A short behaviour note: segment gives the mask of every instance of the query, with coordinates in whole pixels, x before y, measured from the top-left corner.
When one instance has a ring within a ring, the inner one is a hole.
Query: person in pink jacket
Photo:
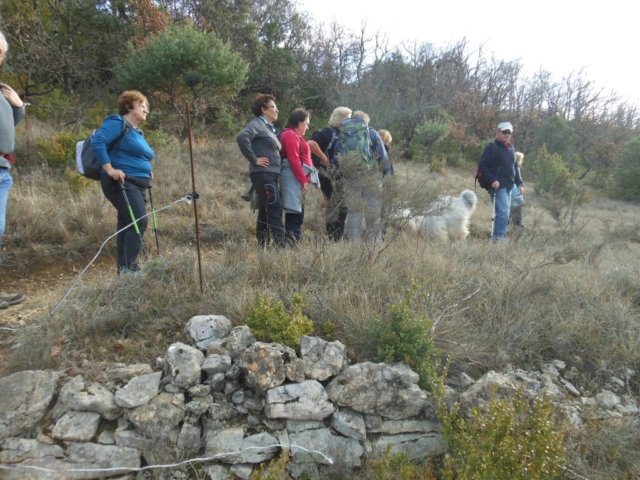
[[[289,243],[295,243],[302,239],[302,226],[304,218],[304,208],[302,197],[309,189],[310,181],[310,174],[306,173],[303,165],[308,166],[307,171],[313,168],[309,144],[305,141],[304,136],[309,127],[310,115],[305,109],[298,108],[291,113],[283,130],[280,135],[282,175],[281,193],[285,214],[285,232]],[[293,175],[288,175],[289,181],[285,172],[289,167]]]

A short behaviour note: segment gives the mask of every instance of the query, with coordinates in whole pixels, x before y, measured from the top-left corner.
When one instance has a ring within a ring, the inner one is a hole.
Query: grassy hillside
[[[491,208],[487,194],[478,189],[479,206],[471,221],[471,237],[465,242],[439,245],[390,227],[386,242],[374,249],[358,244],[328,242],[325,236],[320,191],[312,191],[307,198],[304,242],[296,250],[260,251],[254,236],[255,216],[240,196],[248,179],[247,165],[234,144],[199,145],[194,155],[201,233],[204,294],[200,292],[192,206],[181,202],[157,215],[161,256],[157,256],[152,227],[145,234],[151,257],[142,276],[115,276],[115,239],[108,243],[90,277],[79,282],[53,315],[46,315],[71,287],[69,280],[54,286],[41,313],[27,320],[37,328],[22,328],[10,357],[11,370],[46,368],[78,368],[84,361],[153,362],[172,342],[182,340],[184,324],[195,314],[221,314],[241,325],[258,294],[290,304],[296,292],[304,298],[303,313],[313,321],[317,335],[346,344],[352,361],[377,360],[377,326],[389,320],[389,307],[409,297],[411,310],[433,321],[432,336],[444,355],[452,356],[451,375],[463,371],[476,378],[489,369],[501,370],[507,365],[537,369],[550,359],[560,359],[582,372],[581,386],[585,393],[597,392],[608,376],[629,368],[640,372],[639,315],[640,296],[638,206],[598,198],[577,207],[535,195],[527,184],[525,213],[526,229],[500,244],[490,244]],[[115,227],[115,213],[95,183],[79,184],[70,176],[41,166],[16,172],[8,221],[7,257],[10,270],[31,279],[42,265],[62,265],[80,273]],[[441,194],[458,195],[464,188],[473,188],[474,167],[449,171],[444,175],[430,173],[426,167],[396,161],[397,203],[410,204]],[[170,140],[159,148],[155,167],[154,204],[157,209],[174,203],[192,191],[188,151]],[[604,453],[583,468],[596,479],[610,463]],[[632,395],[640,395],[640,386],[635,376],[629,386]],[[640,472],[632,463],[626,472]],[[612,444],[625,435],[616,433]],[[622,466],[608,477],[626,470]]]

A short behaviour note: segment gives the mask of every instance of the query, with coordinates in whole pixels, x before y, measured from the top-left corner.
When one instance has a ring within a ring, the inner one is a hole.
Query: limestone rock
[[[285,364],[285,369],[286,379],[292,382],[299,383],[305,380],[305,368],[303,360],[299,358],[296,358],[289,362]]]
[[[185,330],[191,337],[195,341],[198,348],[205,349],[212,341],[221,339],[228,336],[231,331],[232,326],[230,320],[224,316],[220,315],[199,315],[191,318],[186,325]]]
[[[126,408],[135,408],[145,404],[158,394],[162,372],[156,372],[132,378],[124,387],[116,391],[115,396],[115,402],[118,406]]]
[[[178,342],[171,345],[168,349],[164,358],[164,371],[167,377],[168,382],[185,389],[199,382],[201,374],[201,366],[204,361],[204,354],[196,348]]]
[[[128,365],[111,369],[106,372],[109,379],[120,382],[125,383],[129,382],[132,378],[137,377],[143,375],[151,374],[153,372],[151,367],[147,364],[134,364],[132,365]]]
[[[232,359],[236,361],[241,357],[244,351],[254,343],[256,342],[256,339],[248,326],[244,325],[233,328],[226,342],[226,347]]]
[[[10,437],[1,442],[2,451],[0,451],[0,463],[5,464],[17,463],[29,458],[42,458],[48,456],[59,458],[64,457],[63,449],[58,445],[48,445],[33,439],[26,439],[14,437]]]
[[[115,402],[114,394],[101,384],[93,382],[87,382],[79,375],[73,378],[62,387],[56,408],[61,408],[61,412],[74,411],[80,411],[95,412],[101,414],[106,420],[113,420],[117,418],[121,415],[121,410]]]
[[[424,420],[403,420],[401,421],[382,421],[379,426],[368,429],[368,433],[378,433],[390,435],[393,435],[405,433],[413,433],[418,432],[422,433],[439,432],[442,430],[442,426],[439,422]]]
[[[205,457],[218,456],[216,460],[226,463],[233,464],[237,458],[242,447],[242,443],[244,436],[244,427],[234,427],[211,432],[206,438]]]
[[[346,351],[344,346],[340,341],[329,342],[317,337],[303,336],[301,340],[301,357],[303,361],[305,376],[308,378],[323,381],[340,373],[347,363]]]
[[[239,362],[240,367],[245,376],[245,382],[247,386],[253,389],[257,392],[264,392],[269,389],[280,386],[286,380],[285,360],[281,351],[272,344],[268,344],[261,342],[256,342],[244,351]]]
[[[238,459],[234,461],[241,464],[248,463],[261,463],[274,457],[279,450],[278,444],[278,440],[266,431],[258,434],[247,437],[243,439],[241,447],[241,452]]]
[[[447,446],[446,442],[441,434],[433,433],[429,434],[415,433],[413,434],[407,434],[387,436],[382,436],[372,442],[374,458],[382,458],[387,451],[392,455],[396,455],[404,452],[409,460],[417,460],[445,453],[447,450]]]
[[[43,416],[52,400],[59,374],[55,372],[39,371],[22,371],[0,379],[0,440],[10,437],[34,426]]]
[[[71,411],[64,415],[55,425],[52,432],[52,437],[56,439],[70,441],[89,441],[93,438],[97,431],[100,419],[100,414],[92,412],[81,412]]]
[[[333,414],[332,421],[332,427],[339,432],[346,436],[358,440],[362,440],[366,439],[366,432],[365,422],[362,414],[347,408],[342,408]]]
[[[221,355],[213,354],[207,356],[204,361],[201,368],[208,376],[212,376],[218,373],[226,373],[231,367],[232,361],[230,356],[226,355]]]
[[[516,370],[511,373],[497,373],[491,370],[484,375],[472,386],[460,395],[459,399],[463,413],[467,413],[474,407],[485,409],[491,400],[509,399],[514,395],[518,387],[522,387],[524,396],[529,400],[546,395],[549,400],[559,402],[564,396],[557,386],[548,375],[535,372],[527,372],[520,370]]]
[[[322,385],[315,380],[305,380],[304,382],[296,384],[289,384],[268,390],[267,395],[265,409],[265,413],[268,418],[285,418],[299,420],[320,420],[329,416],[334,413],[334,407],[328,400],[327,393]]]
[[[326,465],[330,465],[332,460],[334,465],[341,467],[351,468],[360,466],[364,450],[358,441],[352,438],[346,438],[332,435],[329,429],[318,429],[289,434],[289,440],[291,445],[292,461],[296,463],[303,463],[314,462]],[[304,448],[295,448],[298,446]]]
[[[621,401],[620,397],[608,390],[604,390],[597,394],[595,398],[598,407],[604,410],[610,410],[620,403]]]
[[[199,425],[188,422],[184,422],[177,440],[177,448],[185,455],[192,455],[197,454],[201,446],[201,429]]]
[[[367,362],[346,367],[341,374],[334,378],[327,386],[327,393],[330,399],[339,405],[351,408],[362,413],[380,415],[393,420],[399,420],[415,416],[425,409],[433,407],[427,393],[419,388],[417,384],[419,378],[417,374],[401,364],[396,365],[378,364]]]
[[[166,436],[168,431],[177,427],[179,423],[183,420],[185,415],[184,398],[182,394],[160,393],[148,403],[135,409],[127,414],[125,418],[132,422],[140,432],[150,438],[162,438]]]
[[[235,464],[230,468],[230,472],[234,474],[234,476],[243,480],[249,480],[253,471],[253,464]]]

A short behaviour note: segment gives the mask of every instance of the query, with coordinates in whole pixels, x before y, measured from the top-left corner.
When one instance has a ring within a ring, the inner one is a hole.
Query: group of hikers
[[[292,111],[282,131],[278,133],[274,124],[280,115],[273,95],[258,94],[250,107],[254,116],[236,137],[241,152],[248,161],[252,189],[257,198],[256,238],[261,247],[294,245],[301,240],[304,217],[304,196],[312,184],[321,189],[324,196],[323,206],[326,210],[326,230],[330,240],[339,241],[346,235],[349,241],[358,241],[363,235],[362,220],[366,221],[365,241],[374,245],[383,235],[383,178],[395,173],[389,153],[392,136],[387,130],[375,130],[369,126],[369,115],[340,106],[334,109],[326,127],[313,133],[308,143],[304,137],[309,127],[310,113],[301,107]],[[117,212],[117,274],[134,274],[140,270],[138,256],[144,247],[143,236],[148,225],[146,205],[153,175],[151,162],[155,155],[139,127],[149,112],[149,100],[139,91],[124,91],[117,100],[119,113],[107,116],[91,139],[92,151],[101,168],[100,180],[103,194]],[[510,218],[514,225],[523,226],[520,201],[524,190],[520,172],[523,155],[516,152],[510,142],[513,128],[509,121],[498,124],[495,141],[484,149],[477,167],[488,186],[494,208],[495,224],[492,233],[493,240],[505,238]],[[15,127],[25,116],[25,104],[13,88],[0,82],[1,95],[0,102],[0,265],[8,197],[13,182],[10,171],[15,161],[11,156],[15,146]],[[22,293],[8,293],[0,289],[0,310],[20,303],[26,299]],[[0,66],[6,57],[8,46],[5,36],[0,31]],[[348,170],[348,160],[355,158]]]
[[[301,108],[293,110],[286,122],[284,130],[278,134],[274,122],[278,119],[279,111],[272,95],[258,94],[250,107],[254,117],[236,137],[241,152],[248,161],[251,184],[259,199],[256,234],[260,247],[293,245],[301,240],[304,217],[304,195],[312,184],[321,189],[325,199],[327,235],[337,242],[344,237],[346,223],[348,227],[347,237],[351,241],[359,240],[363,235],[362,220],[366,221],[366,241],[374,242],[381,232],[382,178],[395,172],[389,156],[390,133],[385,130],[376,131],[369,126],[369,117],[365,112],[352,110],[346,107],[337,107],[332,113],[328,126],[313,133],[308,143],[304,138],[310,119],[309,112]],[[346,175],[340,165],[351,154],[355,155],[357,175]],[[371,181],[364,181],[365,176]]]
[[[279,111],[272,95],[258,94],[251,107],[254,117],[236,137],[241,153],[248,160],[252,191],[258,196],[256,234],[260,247],[284,247],[287,243],[294,244],[302,238],[301,228],[304,218],[304,195],[312,183],[321,189],[325,199],[327,235],[336,242],[343,239],[347,225],[347,239],[354,242],[362,237],[362,219],[366,221],[365,241],[374,245],[383,234],[382,182],[384,177],[395,173],[389,155],[389,146],[392,140],[391,134],[385,130],[376,131],[369,126],[369,116],[364,112],[338,106],[333,111],[326,128],[314,132],[308,142],[303,138],[309,126],[310,114],[302,108],[295,109],[290,115],[282,132],[278,133],[274,123],[278,119]],[[524,227],[522,208],[524,188],[521,176],[521,168],[524,155],[516,151],[510,141],[513,130],[511,123],[503,122],[497,126],[496,139],[484,149],[477,166],[492,200],[494,220],[492,230],[492,240],[500,240],[506,236],[509,223],[516,227]],[[345,173],[342,163],[350,153],[356,153],[357,165],[355,172]]]

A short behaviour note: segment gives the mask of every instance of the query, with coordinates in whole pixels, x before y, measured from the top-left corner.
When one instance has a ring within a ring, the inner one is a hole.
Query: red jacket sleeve
[[[301,142],[306,145],[307,152],[306,156],[310,158],[310,151],[308,145],[300,138],[296,132],[291,129],[285,129],[281,135],[281,143],[282,147],[281,152],[281,157],[288,159],[292,170],[298,181],[302,184],[309,183],[309,178],[303,173],[302,164],[305,154],[301,155]]]

